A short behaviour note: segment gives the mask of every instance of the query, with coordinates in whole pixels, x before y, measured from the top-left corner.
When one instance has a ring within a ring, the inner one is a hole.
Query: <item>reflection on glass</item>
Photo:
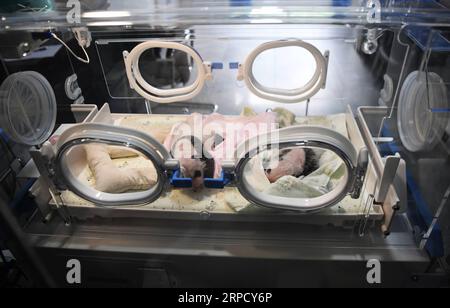
[[[290,148],[266,150],[251,159],[244,169],[244,176],[247,183],[256,191],[274,196],[293,198],[313,198],[322,196],[332,191],[338,187],[346,172],[345,164],[341,158],[333,152],[329,150],[314,148],[292,147]]]
[[[314,57],[304,48],[293,46],[288,47],[284,47],[271,49],[264,51],[255,58],[252,69],[256,80],[261,84],[267,87],[287,90],[301,87],[310,81],[316,69]]]
[[[157,183],[158,177],[155,167],[150,159],[146,158],[142,153],[126,147],[114,146],[99,143],[92,143],[84,145],[78,145],[73,147],[65,154],[71,174],[80,182],[85,186],[106,193],[121,193],[137,191],[149,190]]]
[[[182,88],[191,85],[197,78],[197,73],[198,69],[190,57],[185,53],[177,50],[169,49],[154,48],[146,51],[140,57],[139,65],[140,71],[144,79],[151,85],[157,88],[164,89]],[[139,43],[133,42],[110,42],[102,46],[101,44],[96,45],[102,66],[109,94],[114,98],[140,98],[142,97],[131,88],[126,74],[123,53],[124,50],[131,50]],[[103,80],[93,80],[93,82],[103,82]]]
[[[181,88],[192,84],[196,79],[196,66],[191,67],[192,59],[185,53],[178,50],[162,48],[152,48],[144,52],[139,59],[139,69],[145,81],[156,88],[164,89]]]

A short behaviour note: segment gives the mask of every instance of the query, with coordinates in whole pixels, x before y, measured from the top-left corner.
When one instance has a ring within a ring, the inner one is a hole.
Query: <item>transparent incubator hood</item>
[[[0,125],[3,133],[14,143],[26,148],[26,162],[32,157],[40,174],[36,192],[50,210],[66,207],[75,215],[117,217],[182,217],[208,215],[237,221],[261,216],[277,219],[288,217],[293,221],[344,222],[348,225],[376,223],[385,235],[389,234],[396,212],[414,218],[428,212],[418,206],[427,198],[429,213],[422,219],[429,226],[435,225],[434,214],[442,211],[448,185],[450,120],[449,86],[450,14],[443,1],[123,1],[116,0],[82,1],[36,0],[32,1],[3,1],[0,5],[0,42],[3,77],[0,89]],[[266,130],[245,130],[247,124],[267,124]],[[191,127],[200,122],[205,128],[185,133],[182,129]],[[225,128],[231,123],[235,125],[228,133]]]
[[[245,24],[350,24],[354,25],[379,24],[391,25],[414,24],[448,24],[450,18],[438,2],[430,1],[379,1],[375,0],[361,1],[279,1],[163,1],[129,1],[125,4],[121,1],[86,1],[37,0],[33,1],[5,1],[0,6],[0,11],[3,17],[0,24],[4,28],[18,30],[36,30],[53,28],[80,27],[121,27],[126,29],[143,26],[162,27],[187,27],[192,25]]]

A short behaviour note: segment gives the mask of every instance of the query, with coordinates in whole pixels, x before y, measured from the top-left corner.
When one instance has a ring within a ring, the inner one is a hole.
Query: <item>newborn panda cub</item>
[[[296,149],[287,149],[279,151],[279,162],[275,168],[265,170],[267,178],[272,184],[282,177],[290,175],[296,177],[305,176],[309,174],[318,168],[317,158],[314,151],[311,149],[294,148]]]
[[[205,163],[198,159],[193,158],[189,159],[183,158],[180,160],[181,170],[181,175],[186,178],[191,178],[192,182],[193,190],[196,191],[201,189],[203,185]]]

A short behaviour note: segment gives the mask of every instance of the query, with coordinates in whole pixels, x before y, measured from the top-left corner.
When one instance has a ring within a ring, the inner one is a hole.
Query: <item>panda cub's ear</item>
[[[314,150],[309,148],[305,148],[305,163],[303,173],[304,177],[310,174],[319,168],[319,161],[318,156]]]

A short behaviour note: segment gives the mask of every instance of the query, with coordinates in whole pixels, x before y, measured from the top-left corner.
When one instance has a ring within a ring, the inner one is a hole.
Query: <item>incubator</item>
[[[325,262],[347,261],[355,264],[375,258],[392,265],[392,284],[408,284],[412,273],[426,276],[429,267],[449,268],[450,122],[450,30],[450,10],[446,1],[194,1],[33,1],[0,4],[0,53],[2,61],[0,96],[0,125],[4,139],[17,164],[16,182],[31,181],[26,191],[33,209],[23,228],[31,244],[46,261],[60,263],[73,252],[93,268],[102,263],[98,275],[112,280],[122,275],[112,269],[119,259],[128,261],[127,283],[158,285],[204,285],[220,267],[230,268],[230,276],[217,284],[228,284],[239,267],[261,271],[258,261],[279,260],[299,263],[273,265],[280,285],[308,283],[293,274],[306,269],[310,261]],[[314,284],[342,272],[328,272]],[[202,263],[212,271],[194,271]],[[175,264],[182,257],[187,268]],[[248,277],[241,281],[244,285],[252,280]],[[92,277],[92,286],[101,283]],[[14,196],[2,197],[8,203]],[[217,268],[210,262],[223,262]]]

